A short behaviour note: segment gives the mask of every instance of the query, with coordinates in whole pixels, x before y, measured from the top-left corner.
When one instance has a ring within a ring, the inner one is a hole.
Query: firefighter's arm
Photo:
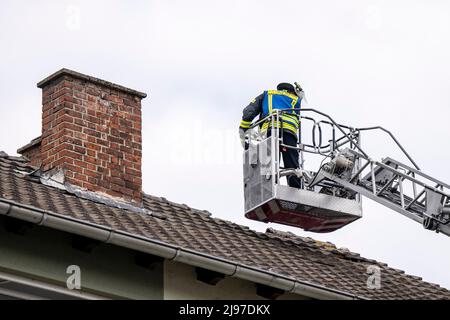
[[[262,110],[262,106],[263,94],[262,94],[257,97],[251,101],[249,105],[243,109],[243,113],[242,120],[241,120],[239,128],[243,130],[244,132],[250,127],[252,122],[257,116],[261,114]]]
[[[261,114],[262,110],[262,106],[263,94],[259,95],[259,96],[252,100],[248,106],[244,108],[243,113],[242,119],[240,123],[239,130],[239,134],[242,146],[245,148],[245,133],[250,127],[252,122],[257,116]]]

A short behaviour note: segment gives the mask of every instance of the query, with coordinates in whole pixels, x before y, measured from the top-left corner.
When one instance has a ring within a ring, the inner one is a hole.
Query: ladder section
[[[354,150],[347,149],[344,153],[353,155],[362,161],[360,169],[355,174],[348,178],[338,174],[326,166],[318,172],[320,176],[336,183],[348,190],[365,196],[421,224],[427,229],[443,233],[450,237],[450,185],[436,179],[418,170],[388,157],[381,162],[371,160]],[[362,175],[363,171],[368,173]]]

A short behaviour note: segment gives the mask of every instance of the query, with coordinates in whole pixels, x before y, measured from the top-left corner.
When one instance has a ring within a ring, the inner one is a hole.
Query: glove
[[[301,87],[296,81],[295,84],[295,92],[297,96],[301,99],[304,99],[305,95],[304,91]]]
[[[246,147],[245,134],[245,130],[241,128],[239,128],[239,135],[242,147],[244,148]]]

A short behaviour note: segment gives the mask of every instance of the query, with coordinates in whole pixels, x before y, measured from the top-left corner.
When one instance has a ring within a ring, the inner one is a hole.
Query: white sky
[[[199,1],[118,1],[21,1],[1,0],[0,5],[0,89],[2,98],[0,113],[0,148],[10,154],[41,133],[41,93],[35,83],[59,69],[65,67],[150,93],[143,103],[144,169],[144,188],[146,192],[213,212],[214,216],[250,226],[259,231],[272,227],[331,242],[444,286],[450,289],[450,238],[421,229],[420,225],[369,200],[364,200],[364,218],[351,225],[327,235],[309,233],[286,227],[253,222],[243,217],[242,171],[237,129],[243,107],[263,90],[275,87],[277,83],[299,81],[305,89],[311,106],[333,115],[336,120],[358,127],[380,124],[394,132],[424,171],[444,181],[450,182],[449,120],[450,116],[450,1],[323,1]],[[365,138],[364,145],[375,158],[398,155],[382,135]]]

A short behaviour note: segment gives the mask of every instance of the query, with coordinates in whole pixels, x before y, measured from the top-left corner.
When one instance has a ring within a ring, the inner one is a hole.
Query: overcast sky
[[[310,106],[331,114],[337,121],[357,127],[380,124],[393,131],[424,171],[446,182],[450,182],[449,118],[450,114],[450,1],[368,1],[364,0],[344,1],[245,1],[241,0],[209,1],[192,0],[138,1],[111,0],[105,1],[22,1],[1,0],[0,5],[0,89],[2,98],[0,112],[0,149],[15,155],[15,150],[41,134],[41,93],[35,83],[63,67],[98,77],[149,93],[143,103],[143,157],[144,191],[211,212],[214,216],[250,226],[259,231],[272,227],[331,242],[444,286],[450,289],[450,238],[423,229],[420,225],[369,200],[364,200],[364,218],[332,234],[314,234],[287,227],[259,223],[244,219],[241,153],[237,132],[243,106],[264,90],[274,88],[277,83],[299,81],[306,91]],[[364,146],[374,158],[399,155],[383,135],[364,137]]]

